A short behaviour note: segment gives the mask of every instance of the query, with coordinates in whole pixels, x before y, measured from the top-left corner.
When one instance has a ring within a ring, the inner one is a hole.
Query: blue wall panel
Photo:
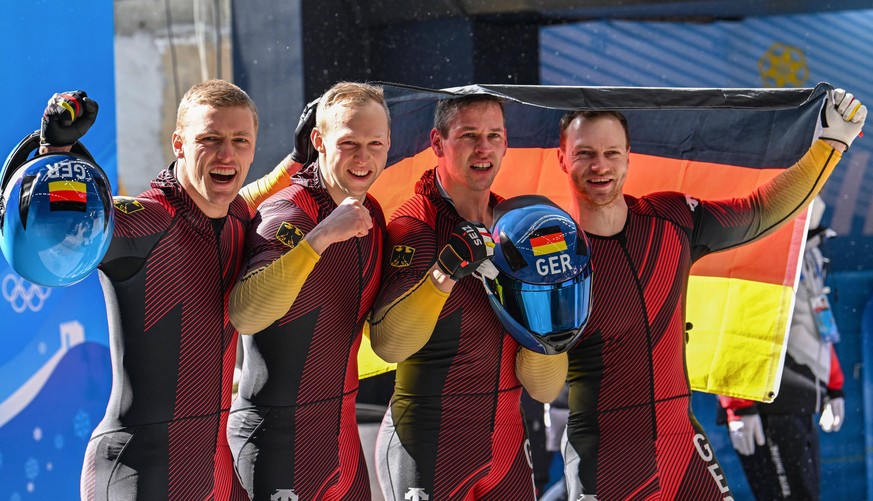
[[[16,276],[0,256],[0,343],[4,347],[0,352],[0,500],[77,499],[80,470],[88,438],[105,411],[111,380],[106,316],[102,293],[95,275],[74,286],[60,290],[35,286]],[[83,141],[112,181],[116,185],[115,97],[113,39],[113,0],[33,0],[24,2],[5,2],[0,23],[5,42],[0,47],[4,120],[0,120],[0,149],[3,159],[25,134],[38,128],[47,99],[55,92],[84,89],[101,104],[97,121]]]
[[[869,49],[873,44],[873,10],[831,13],[760,17],[708,23],[630,22],[601,21],[548,27],[541,30],[541,84],[555,85],[746,88],[751,87],[812,87],[822,80],[855,93],[869,108],[873,101],[873,67],[869,63]],[[828,205],[823,221],[841,235],[828,243],[828,255],[833,258],[831,279],[835,314],[843,339],[836,347],[846,376],[846,424],[838,434],[821,434],[822,460],[822,499],[873,499],[873,491],[867,479],[873,475],[873,459],[870,455],[873,429],[873,403],[869,371],[861,370],[873,362],[873,343],[863,341],[860,324],[865,303],[873,292],[873,137],[857,139],[821,193]],[[712,395],[696,394],[693,399],[695,412],[713,442],[737,499],[752,499],[741,468],[728,439],[726,429],[715,425],[715,399]]]
[[[618,22],[604,21],[555,26],[541,29],[541,84],[557,85],[685,87],[814,87],[817,82],[825,81],[854,93],[864,102],[873,105],[873,65],[869,64],[869,52],[873,42],[873,9],[824,14],[757,17],[742,20],[705,23]],[[867,137],[857,140],[821,193],[829,207],[823,221],[845,237],[834,243],[834,253],[842,256],[834,270],[855,270],[870,266],[869,256],[873,253],[873,139]]]

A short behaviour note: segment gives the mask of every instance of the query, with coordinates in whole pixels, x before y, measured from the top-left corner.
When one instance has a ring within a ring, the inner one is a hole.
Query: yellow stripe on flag
[[[60,191],[75,191],[81,193],[83,193],[87,191],[86,183],[68,180],[64,180],[60,181],[48,182],[49,192]]]
[[[688,289],[687,320],[693,325],[686,348],[686,362],[692,389],[707,392],[766,402],[772,401],[778,392],[787,338],[787,331],[793,300],[793,292],[791,287],[737,279],[691,276]],[[756,326],[754,332],[747,326]]]

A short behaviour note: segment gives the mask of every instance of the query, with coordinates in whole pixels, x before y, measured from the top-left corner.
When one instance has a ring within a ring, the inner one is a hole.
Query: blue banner
[[[103,418],[111,382],[106,313],[99,282],[94,274],[73,287],[53,289],[33,285],[15,274],[0,256],[0,342],[4,348],[0,352],[0,500],[78,499],[80,473],[86,445],[94,426]],[[37,0],[24,2],[6,2],[0,26],[6,42],[0,48],[0,65],[5,73],[0,88],[4,96],[4,119],[0,121],[0,148],[3,158],[28,133],[39,128],[43,108],[54,92],[83,89],[100,104],[97,121],[83,141],[113,183],[117,185],[113,32],[113,0]]]
[[[559,25],[543,28],[540,35],[540,83],[546,85],[667,87],[755,87],[788,88],[813,87],[821,81],[854,93],[869,106],[873,99],[873,68],[868,61],[873,39],[873,10],[854,10],[841,12],[751,17],[742,20],[701,23],[606,21]],[[855,142],[820,194],[828,206],[822,222],[842,236],[828,245],[840,259],[833,262],[833,271],[853,271],[868,266],[873,246],[873,192],[869,188],[873,182],[873,139],[864,137]]]

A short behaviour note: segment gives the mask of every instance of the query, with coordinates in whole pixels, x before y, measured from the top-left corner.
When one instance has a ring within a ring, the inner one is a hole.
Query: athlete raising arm
[[[823,109],[823,134],[798,162],[744,198],[710,202],[674,192],[653,193],[638,198],[623,194],[630,149],[627,122],[622,114],[612,111],[574,111],[562,117],[558,159],[573,193],[572,214],[591,240],[593,265],[597,273],[610,279],[594,281],[592,296],[598,300],[581,342],[570,351],[568,444],[563,449],[570,500],[597,496],[598,500],[652,497],[701,500],[730,499],[730,491],[705,435],[690,410],[691,394],[684,361],[686,288],[692,263],[706,254],[748,243],[777,229],[807,207],[865,123],[867,109],[851,95],[839,90],[830,93]]]

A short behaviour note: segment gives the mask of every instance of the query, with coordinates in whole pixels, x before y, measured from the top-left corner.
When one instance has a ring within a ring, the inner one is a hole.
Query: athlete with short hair
[[[473,95],[441,101],[437,106],[430,144],[438,159],[436,168],[425,172],[415,188],[416,195],[397,210],[389,222],[382,290],[375,304],[370,338],[375,352],[387,361],[398,362],[394,395],[381,427],[376,452],[378,478],[385,498],[392,501],[415,499],[453,500],[470,499],[518,500],[535,498],[529,447],[520,407],[522,384],[534,398],[546,402],[556,397],[566,379],[566,355],[542,355],[520,347],[494,315],[480,279],[470,276],[488,257],[493,208],[502,199],[489,191],[507,148],[502,101],[490,95]]]
[[[97,270],[106,298],[113,372],[112,390],[105,416],[94,431],[86,451],[80,487],[82,500],[140,499],[145,500],[246,499],[234,473],[225,430],[230,403],[237,334],[227,319],[227,297],[243,262],[243,238],[255,205],[288,180],[287,162],[258,182],[240,190],[254,156],[258,124],[256,107],[244,90],[226,81],[212,80],[192,86],[179,104],[172,145],[176,160],[153,180],[151,189],[137,197],[115,197],[115,230],[108,250]],[[40,153],[69,151],[96,119],[97,105],[86,93],[79,91],[52,96],[43,118]]]
[[[690,409],[691,394],[684,361],[686,288],[692,263],[706,254],[748,243],[774,231],[809,205],[864,124],[867,108],[842,90],[830,92],[824,107],[823,134],[798,162],[744,198],[717,201],[701,200],[676,192],[653,193],[637,198],[623,193],[630,152],[627,122],[619,112],[574,111],[562,117],[558,160],[568,179],[573,196],[571,213],[591,240],[593,265],[598,275],[609,280],[594,280],[592,295],[598,300],[580,343],[569,352],[569,417],[564,456],[569,499],[640,499],[647,498],[711,500],[730,499],[729,487],[705,435]]]
[[[292,178],[293,184],[269,199],[259,209],[247,238],[247,270],[231,294],[230,319],[245,337],[242,373],[228,428],[228,436],[241,483],[253,499],[370,500],[369,478],[357,428],[355,406],[358,384],[357,355],[364,325],[379,288],[385,222],[380,205],[366,192],[385,167],[390,143],[390,121],[381,86],[341,81],[319,98],[311,141],[319,157]]]

